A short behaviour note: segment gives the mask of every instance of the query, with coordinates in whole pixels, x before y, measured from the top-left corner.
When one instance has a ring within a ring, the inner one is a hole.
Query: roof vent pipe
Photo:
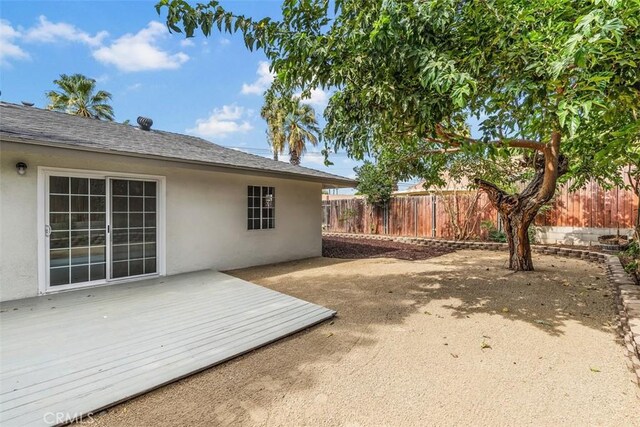
[[[140,128],[140,129],[148,131],[150,130],[152,125],[153,125],[153,120],[149,118],[140,116],[137,119],[137,123],[139,124]]]
[[[30,107],[34,106],[34,103],[32,102],[25,101],[21,101],[21,103],[25,106]]]

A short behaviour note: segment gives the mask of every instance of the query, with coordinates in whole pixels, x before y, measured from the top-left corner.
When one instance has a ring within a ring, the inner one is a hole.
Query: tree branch
[[[480,140],[456,134],[446,131],[442,125],[438,124],[435,129],[435,132],[438,138],[425,137],[424,139],[429,142],[455,147],[459,147],[463,144],[480,144],[500,146],[516,148],[524,148],[543,151],[546,146],[547,145],[539,141],[526,139],[513,138],[515,139],[505,138],[485,142]]]
[[[500,212],[504,211],[507,212],[516,207],[519,203],[517,195],[511,195],[494,184],[484,180],[478,178],[474,179],[474,183],[487,194],[492,203],[497,207]]]
[[[477,145],[483,144],[489,146],[491,145],[499,147],[521,148],[530,149],[542,152],[546,146],[544,143],[538,141],[525,139],[512,139],[494,140],[485,142],[477,139],[457,135],[450,138],[444,138],[440,139],[428,137],[424,137],[423,139],[428,142],[440,144],[446,146],[455,147],[459,147],[464,144]]]

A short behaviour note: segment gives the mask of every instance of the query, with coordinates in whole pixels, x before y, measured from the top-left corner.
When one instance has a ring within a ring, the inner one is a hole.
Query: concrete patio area
[[[207,368],[301,330],[334,316],[335,311],[214,271],[192,273],[7,302],[0,304],[0,424],[4,426],[47,425],[65,423]]]

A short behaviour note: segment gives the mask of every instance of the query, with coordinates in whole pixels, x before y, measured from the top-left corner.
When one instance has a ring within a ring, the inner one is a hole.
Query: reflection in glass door
[[[49,176],[48,183],[49,287],[60,286],[86,282],[101,281],[106,277],[106,240],[105,228],[106,210],[105,179],[59,176]]]
[[[156,246],[157,236],[157,183],[153,181],[118,179],[110,179],[111,197],[111,278],[119,278],[157,273],[157,250]]]

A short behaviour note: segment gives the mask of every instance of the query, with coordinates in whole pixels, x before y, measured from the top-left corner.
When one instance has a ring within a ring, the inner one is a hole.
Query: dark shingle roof
[[[180,162],[195,163],[238,170],[253,171],[257,173],[320,182],[331,186],[346,187],[353,187],[356,183],[351,179],[250,154],[220,146],[196,137],[157,130],[145,131],[128,125],[75,116],[63,113],[8,103],[0,102],[0,139],[9,141],[74,149],[161,159]]]

